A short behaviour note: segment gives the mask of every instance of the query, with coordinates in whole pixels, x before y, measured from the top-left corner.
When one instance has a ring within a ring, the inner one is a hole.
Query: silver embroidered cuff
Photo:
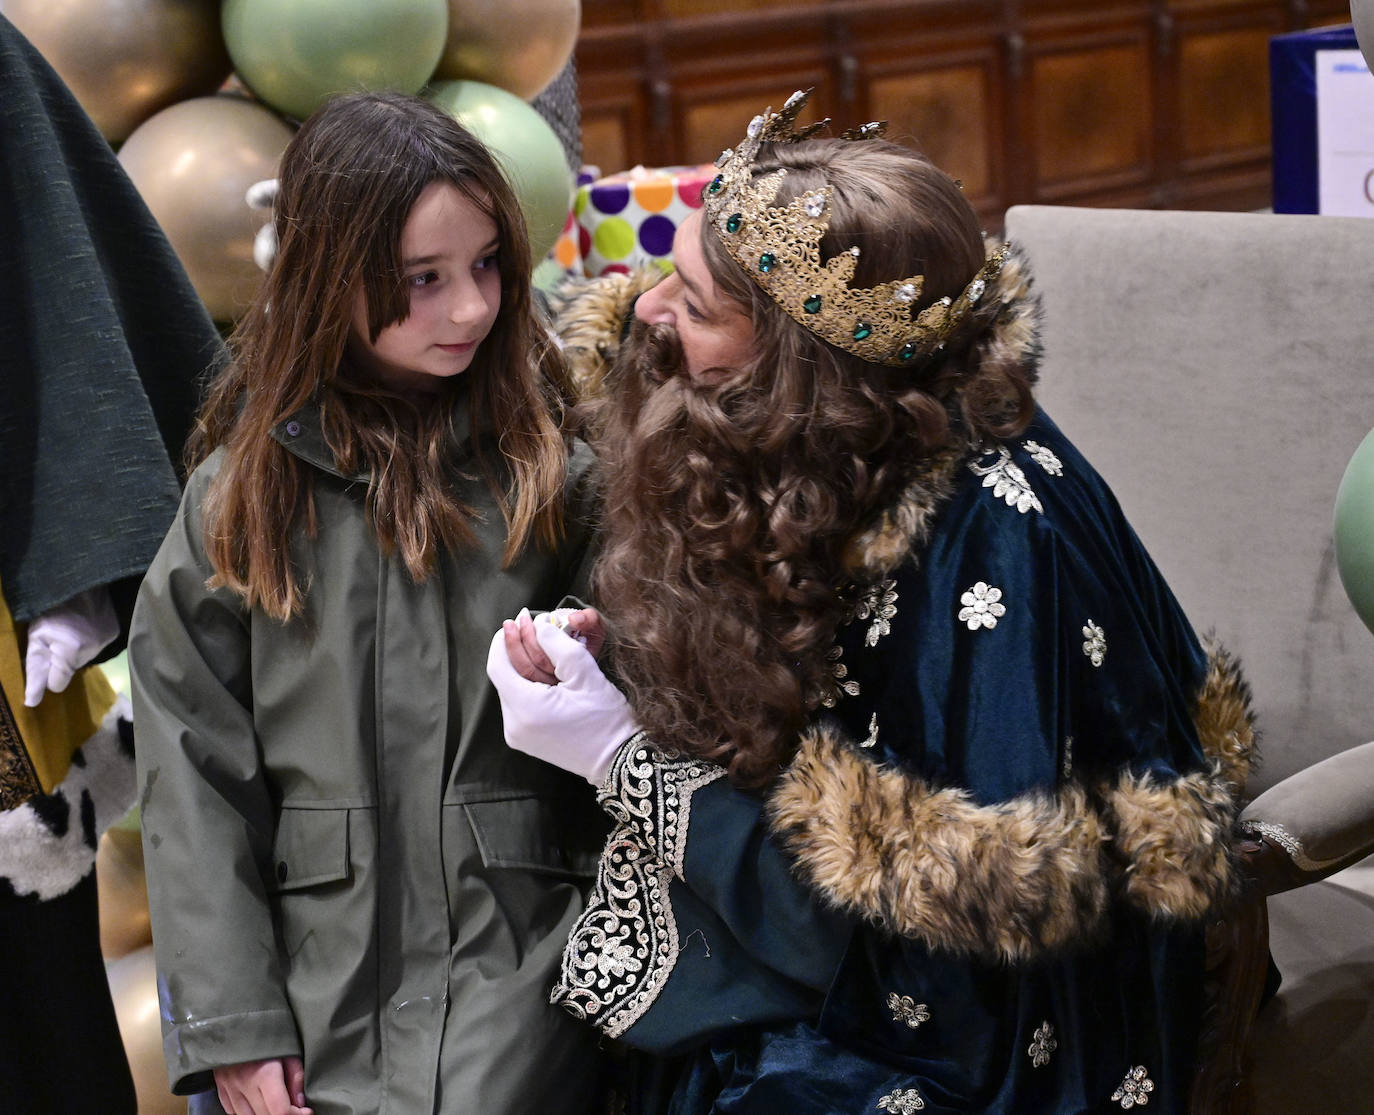
[[[591,1022],[612,1037],[619,1037],[653,1005],[675,966],[679,950],[677,926],[668,896],[672,876],[682,874],[693,792],[725,775],[724,768],[660,751],[640,732],[619,750],[597,797],[615,823],[602,855],[585,910],[572,929],[564,952],[560,979],[549,999],[582,1020]]]
[[[643,731],[630,739],[619,751],[598,794],[598,801],[620,828],[625,827],[641,848],[680,877],[685,854],[691,798],[696,790],[724,776],[724,768],[703,760],[686,758],[678,753],[658,749]]]

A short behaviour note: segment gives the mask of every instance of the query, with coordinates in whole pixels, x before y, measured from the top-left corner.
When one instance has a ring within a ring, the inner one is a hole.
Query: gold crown
[[[794,92],[778,114],[769,109],[751,121],[744,139],[715,160],[719,172],[703,191],[704,208],[723,245],[751,278],[800,324],[831,344],[873,363],[902,367],[942,346],[983,294],[989,282],[1001,271],[1006,249],[993,253],[957,298],[943,297],[914,316],[912,311],[925,283],[919,274],[868,288],[850,288],[860,251],[857,245],[821,264],[819,243],[830,225],[830,185],[801,194],[785,206],[772,205],[787,170],[783,168],[754,180],[752,170],[763,143],[794,143],[809,139],[831,122],[827,119],[795,131],[793,126],[810,95],[811,90]],[[842,133],[845,140],[862,140],[882,135],[886,123],[876,122]]]

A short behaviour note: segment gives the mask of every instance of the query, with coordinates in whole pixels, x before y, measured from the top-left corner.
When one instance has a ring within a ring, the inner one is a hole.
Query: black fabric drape
[[[223,353],[219,335],[157,224],[100,134],[52,69],[11,24],[0,16],[0,385],[0,582],[16,620],[27,621],[90,587],[108,585],[125,629],[138,581],[161,541],[178,503],[180,453],[196,407],[201,378]],[[121,649],[123,634],[104,654]]]

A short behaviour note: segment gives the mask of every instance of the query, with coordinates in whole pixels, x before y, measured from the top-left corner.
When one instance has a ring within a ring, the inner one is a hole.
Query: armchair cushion
[[[1315,216],[1016,206],[1006,214],[1006,234],[1026,249],[1045,313],[1040,397],[1054,420],[1105,476],[1198,630],[1212,629],[1242,663],[1255,695],[1264,764],[1248,786],[1252,795],[1312,763],[1370,739],[1370,693],[1374,691],[1374,643],[1345,596],[1335,572],[1332,527],[1335,494],[1346,464],[1374,422],[1374,315],[1368,311],[1374,283],[1374,220]]]
[[[1300,857],[1272,856],[1287,874],[1265,885],[1275,891],[1328,874],[1357,856],[1370,840],[1372,745],[1355,747],[1369,738],[1374,648],[1336,578],[1331,527],[1335,493],[1346,464],[1374,422],[1374,313],[1374,220],[1309,216],[1017,206],[1006,215],[1006,233],[1026,250],[1046,310],[1040,397],[1055,420],[1104,474],[1195,625],[1217,635],[1243,662],[1255,695],[1265,765],[1247,788],[1259,797],[1245,815],[1270,826],[1265,845],[1282,833]],[[1250,1085],[1259,1111],[1369,1112],[1374,1086],[1374,869],[1373,857],[1267,901],[1272,956],[1284,979],[1278,995],[1259,1012],[1252,1031]]]

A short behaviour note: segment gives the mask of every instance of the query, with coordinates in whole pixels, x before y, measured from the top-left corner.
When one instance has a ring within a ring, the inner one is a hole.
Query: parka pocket
[[[346,880],[350,875],[348,820],[348,809],[315,809],[283,808],[280,814],[273,846],[273,859],[268,887],[270,893],[284,893],[331,882]]]
[[[604,830],[576,823],[579,811],[574,809],[571,816],[555,802],[537,797],[521,797],[498,800],[467,802],[462,805],[476,841],[484,867],[524,869],[567,878],[587,879],[594,875],[605,835]]]

